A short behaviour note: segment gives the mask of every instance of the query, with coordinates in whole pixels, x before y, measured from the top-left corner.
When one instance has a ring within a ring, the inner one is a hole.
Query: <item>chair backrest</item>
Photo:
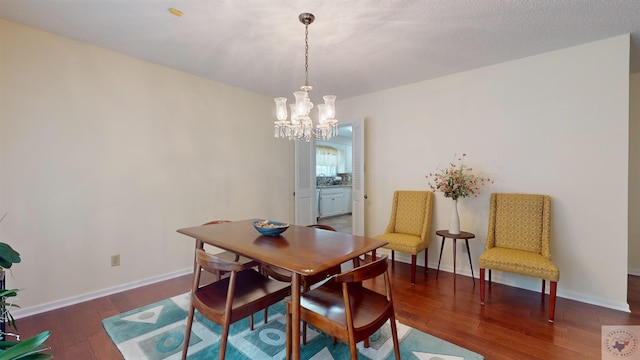
[[[210,225],[223,223],[232,222],[228,220],[213,220],[211,221],[210,221],[202,225]]]
[[[377,277],[381,275],[387,271],[388,267],[387,256],[385,255],[376,260],[365,264],[354,269],[336,275],[336,281],[340,283],[351,283],[360,282]]]
[[[491,193],[489,221],[486,248],[498,247],[515,249],[528,251],[540,254],[548,258],[551,258],[550,244],[551,197],[547,195]]]
[[[204,270],[210,272],[214,274],[218,271],[223,271],[227,272],[236,271],[241,271],[244,269],[243,264],[223,259],[209,253],[201,249],[196,249],[196,260],[197,266],[201,267]]]
[[[385,233],[399,233],[420,236],[424,242],[429,238],[430,234],[433,202],[433,192],[429,191],[414,191],[400,190],[394,192],[392,207],[391,217]]]
[[[336,231],[336,229],[328,225],[320,224],[310,224],[312,225],[307,225],[307,227],[315,228],[320,229],[331,231]]]

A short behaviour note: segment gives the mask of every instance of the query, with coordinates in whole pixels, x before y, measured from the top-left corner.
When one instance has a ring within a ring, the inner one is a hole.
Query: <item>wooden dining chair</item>
[[[246,268],[251,268],[256,267],[260,268],[261,264],[253,259],[250,259],[233,252],[225,250],[216,254],[217,257],[230,261],[237,262],[241,264]],[[212,220],[202,225],[212,225],[231,222],[228,220]],[[202,241],[196,239],[196,249],[204,249],[204,245]],[[224,274],[221,272],[217,272],[214,275],[218,281]],[[195,261],[194,264],[195,267]]]
[[[324,271],[311,275],[305,276],[301,276],[301,287],[303,292],[307,291],[314,285],[332,276],[341,272],[340,266],[334,266]],[[264,268],[267,275],[277,280],[291,283],[292,279],[292,273],[288,270],[271,265],[265,265]],[[336,232],[335,228],[322,224],[312,224],[306,226],[309,227]],[[306,332],[307,328],[306,323],[303,323],[302,331],[303,335],[303,344],[306,344]],[[268,318],[268,308],[264,308],[264,318],[266,322]]]
[[[313,325],[317,328],[349,344],[351,359],[357,359],[356,343],[364,340],[368,345],[368,338],[388,321],[390,322],[396,360],[400,358],[400,354],[394,310],[388,271],[387,256],[378,259],[351,270],[336,275],[320,286],[301,294],[300,303],[300,316],[301,320]],[[363,281],[383,276],[385,287],[385,295],[361,286]],[[287,340],[286,353],[289,360],[291,351],[291,324],[292,318],[291,299],[287,298]]]
[[[220,339],[220,347],[218,357],[221,360],[225,358],[226,348],[230,325],[284,299],[290,294],[290,285],[266,277],[253,268],[247,269],[243,264],[222,259],[201,249],[196,249],[196,270],[194,274],[191,295],[191,302],[188,314],[182,357],[185,360],[187,356],[191,331],[195,310],[213,322],[222,326],[222,333]],[[200,282],[202,270],[213,273],[220,271],[228,272],[230,276],[203,286]]]

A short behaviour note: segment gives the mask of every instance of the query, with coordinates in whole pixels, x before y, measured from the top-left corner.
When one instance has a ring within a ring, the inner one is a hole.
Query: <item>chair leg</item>
[[[358,354],[356,346],[356,343],[352,338],[350,342],[349,341],[350,351],[350,355],[351,359],[358,359]]]
[[[545,296],[546,283],[545,279],[542,279],[542,285],[541,294],[543,301]]]
[[[290,305],[288,302],[286,306],[286,311],[285,315],[286,319],[285,324],[286,322],[286,354],[285,358],[286,360],[290,360],[291,358],[292,341],[291,337],[292,333],[291,326],[292,317],[291,312]]]
[[[426,274],[428,270],[428,248],[425,248],[424,253],[424,273]]]
[[[390,323],[391,327],[392,337],[394,345],[394,351],[396,360],[397,359],[401,359],[400,354],[400,348],[399,341],[397,333],[397,327],[396,323],[395,318],[393,315],[390,319]]]
[[[249,316],[250,324],[250,331],[253,331],[254,329],[254,321],[253,314]]]
[[[226,349],[229,331],[230,323],[229,325],[228,320],[226,320],[227,323],[223,325],[223,330],[220,339],[220,344],[218,360],[224,360],[226,355]]]
[[[302,344],[305,345],[307,344],[307,323],[303,321],[302,326]]]
[[[268,321],[268,307],[265,307],[264,312],[264,323],[265,325]]]
[[[549,314],[549,322],[552,323],[554,322],[555,309],[556,297],[557,286],[557,282],[551,281],[550,282],[550,293]]]
[[[191,305],[188,315],[186,326],[186,330],[184,340],[182,355],[182,360],[186,360],[187,354],[190,338],[195,308]]]
[[[391,251],[392,261],[392,265],[394,264],[395,260],[395,251],[393,250]]]
[[[480,268],[480,297],[481,305],[484,305],[485,303],[485,270],[484,268]]]
[[[416,271],[417,255],[413,254],[412,254],[411,273],[411,283],[414,284],[415,284]]]
[[[491,287],[492,279],[492,271],[493,270],[489,269],[489,275],[488,277],[489,287]]]

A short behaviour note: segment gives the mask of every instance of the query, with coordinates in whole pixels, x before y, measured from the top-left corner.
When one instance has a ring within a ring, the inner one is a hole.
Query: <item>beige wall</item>
[[[212,219],[240,219],[257,217],[293,221],[293,143],[272,138],[273,102],[270,98],[5,21],[0,21],[0,212],[9,212],[0,226],[0,240],[14,246],[22,254],[23,262],[15,266],[8,285],[23,289],[18,302],[27,311],[69,298],[77,298],[190,269],[193,259],[193,240],[175,232],[178,228],[197,225]],[[121,266],[111,267],[109,257],[114,254],[121,254]]]
[[[493,192],[543,193],[551,195],[553,216],[552,237],[552,257],[560,269],[559,296],[624,310],[628,310],[626,291],[628,222],[627,218],[629,123],[629,35],[596,42],[349,99],[338,103],[342,118],[365,117],[366,191],[366,235],[375,235],[383,232],[388,221],[394,189],[427,189],[426,175],[451,161],[455,154],[467,153],[467,164],[480,174],[495,179],[495,184],[485,187],[478,198],[466,198],[459,201],[461,228],[477,235],[471,243],[475,275],[478,276],[477,258],[483,250],[486,238],[489,194]],[[432,231],[448,228],[451,201],[437,193]],[[540,281],[504,273],[494,273],[494,280],[539,291]],[[432,236],[429,258],[432,267],[437,265],[440,240]],[[458,247],[458,271],[471,274],[466,256]],[[444,269],[453,268],[451,244],[446,245],[442,259]],[[458,286],[472,286],[464,282],[458,282]]]

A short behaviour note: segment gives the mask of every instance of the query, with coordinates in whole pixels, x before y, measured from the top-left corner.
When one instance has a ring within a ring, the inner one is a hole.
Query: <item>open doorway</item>
[[[330,140],[317,140],[316,145],[316,170],[315,174],[317,187],[316,196],[318,208],[317,223],[328,225],[340,232],[353,234],[352,219],[352,193],[353,157],[352,153],[353,135],[351,125],[341,125],[337,136],[333,136]]]
[[[301,225],[316,223],[322,218],[332,216],[347,215],[351,212],[352,228],[352,234],[364,236],[364,202],[366,198],[364,172],[364,119],[358,119],[348,122],[342,123],[341,127],[351,127],[351,155],[345,155],[351,161],[351,175],[344,178],[346,182],[350,181],[351,185],[347,187],[350,192],[350,201],[339,201],[332,205],[324,204],[328,206],[332,206],[330,214],[325,213],[321,215],[321,203],[319,180],[324,184],[329,180],[338,180],[338,176],[332,178],[323,176],[319,179],[316,164],[316,142],[313,138],[311,142],[296,141],[295,148],[295,223]],[[338,212],[341,206],[350,206],[351,210],[344,212]],[[344,184],[342,175],[340,176],[341,184]],[[336,199],[327,197],[325,201]]]

